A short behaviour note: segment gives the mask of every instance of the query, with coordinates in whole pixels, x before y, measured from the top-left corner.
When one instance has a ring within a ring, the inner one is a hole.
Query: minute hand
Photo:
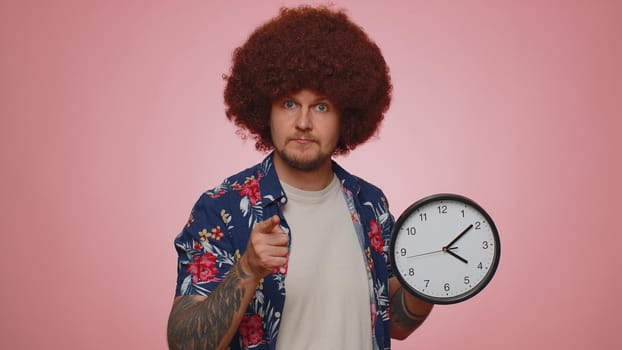
[[[471,224],[467,227],[450,242],[446,247],[446,248],[450,248],[451,247],[464,235],[473,227],[473,224]]]

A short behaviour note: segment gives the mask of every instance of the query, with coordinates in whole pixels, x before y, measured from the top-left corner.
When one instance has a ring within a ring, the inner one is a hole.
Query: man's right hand
[[[279,226],[280,221],[279,216],[275,215],[267,219],[256,224],[253,228],[250,235],[246,251],[240,260],[243,271],[258,280],[269,274],[275,268],[284,266],[287,262],[289,249],[288,247],[289,239],[287,235]]]
[[[247,309],[249,304],[254,296],[259,281],[276,267],[281,267],[287,263],[288,250],[288,237],[279,225],[279,217],[275,215],[255,225],[251,232],[246,251],[209,296],[187,295],[176,296],[169,319],[167,336],[170,349],[226,349],[232,340]]]

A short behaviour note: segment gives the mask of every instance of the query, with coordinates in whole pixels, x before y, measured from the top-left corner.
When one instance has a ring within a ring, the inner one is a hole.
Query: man
[[[427,317],[432,306],[403,291],[388,263],[388,240],[394,222],[383,194],[380,189],[348,173],[332,160],[333,155],[345,154],[370,138],[377,130],[390,103],[391,87],[388,69],[379,49],[343,12],[305,6],[281,10],[280,15],[257,29],[235,53],[225,92],[228,117],[255,138],[257,150],[272,151],[263,162],[227,179],[219,186],[204,193],[194,207],[187,224],[174,242],[179,255],[176,295],[168,325],[168,341],[170,349],[390,349],[390,337],[404,339]]]

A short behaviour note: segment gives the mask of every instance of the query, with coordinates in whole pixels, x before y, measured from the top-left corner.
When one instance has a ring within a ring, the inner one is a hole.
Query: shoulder
[[[377,186],[359,177],[354,177],[357,179],[360,189],[358,196],[359,201],[366,207],[372,210],[377,222],[384,226],[385,224],[392,223],[392,218],[390,213],[389,204],[383,191]]]
[[[262,169],[261,164],[258,164],[241,171],[224,179],[220,184],[203,192],[198,202],[204,204],[224,202],[228,201],[233,197],[239,197],[239,192],[262,177]]]
[[[334,166],[334,171],[348,189],[357,194],[360,200],[365,201],[381,202],[385,203],[387,202],[385,194],[380,187],[366,180],[359,176],[350,173],[335,163]]]
[[[182,233],[188,231],[193,239],[197,240],[200,233],[206,230],[208,234],[214,228],[225,231],[232,227],[235,223],[233,219],[240,217],[239,213],[241,209],[240,203],[246,198],[253,195],[249,189],[253,180],[258,174],[258,166],[256,165],[226,178],[218,185],[203,192],[197,200],[192,208],[188,221]]]
[[[356,176],[353,175],[361,189],[361,193],[367,194],[371,196],[380,197],[384,198],[385,197],[384,193],[381,188],[371,183],[360,177]]]

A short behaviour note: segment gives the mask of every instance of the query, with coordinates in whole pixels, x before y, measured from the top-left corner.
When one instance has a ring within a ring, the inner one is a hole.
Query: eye
[[[328,110],[328,105],[324,103],[320,103],[316,105],[316,109],[320,112],[327,112]]]
[[[287,109],[290,109],[295,107],[295,103],[293,101],[289,100],[285,100],[283,104],[283,107]]]

